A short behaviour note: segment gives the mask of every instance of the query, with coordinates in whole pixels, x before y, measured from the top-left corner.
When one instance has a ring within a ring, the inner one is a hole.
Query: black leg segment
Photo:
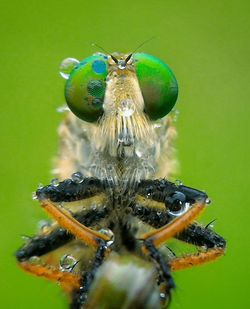
[[[96,272],[103,262],[105,256],[105,252],[107,248],[105,242],[103,242],[98,249],[92,265],[92,269],[88,272],[85,272],[82,276],[80,284],[81,285],[79,290],[75,290],[72,295],[72,302],[70,306],[71,309],[79,309],[83,307],[87,300],[87,296],[92,282],[93,282],[95,275]]]
[[[224,249],[226,246],[226,241],[219,235],[215,233],[215,232],[208,228],[206,228],[196,223],[195,223],[191,225],[178,235],[175,237],[178,239],[193,245],[201,247],[205,247],[208,249],[215,248],[219,248]]]
[[[208,198],[207,194],[199,190],[189,187],[182,185],[177,185],[164,179],[159,180],[142,180],[138,185],[137,193],[147,198],[152,199],[156,201],[165,203],[166,207],[169,207],[176,202],[176,200],[187,203],[193,204],[197,202],[208,202]]]
[[[81,183],[77,183],[71,179],[67,179],[61,182],[57,186],[49,185],[37,190],[36,193],[38,199],[41,200],[45,199],[49,199],[53,202],[70,202],[80,200],[94,196],[99,193],[104,192],[104,184],[99,179],[91,177],[92,178],[84,178]]]
[[[50,252],[66,244],[74,238],[73,234],[68,233],[67,230],[59,227],[53,230],[49,234],[41,235],[36,236],[33,238],[25,245],[16,252],[16,257],[19,262],[26,260],[33,256],[41,256]],[[102,219],[106,217],[109,213],[107,208],[103,209],[93,210],[89,210],[74,214],[71,215],[82,224],[89,227],[98,223]]]

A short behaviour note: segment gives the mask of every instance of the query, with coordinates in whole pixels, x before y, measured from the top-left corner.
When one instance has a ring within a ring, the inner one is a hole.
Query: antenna
[[[133,52],[129,54],[125,60],[126,65],[127,63],[135,52],[144,45],[152,40],[156,38],[156,36],[154,36],[148,39],[143,42],[138,46],[137,47]]]
[[[95,43],[92,43],[91,45],[96,47],[100,49],[111,57],[113,61],[117,64],[118,64],[118,62],[117,58],[115,58],[112,54],[108,52],[102,47]]]
[[[142,42],[132,53],[133,54],[140,48],[146,44],[147,43],[156,38],[156,36],[152,36],[152,37]]]

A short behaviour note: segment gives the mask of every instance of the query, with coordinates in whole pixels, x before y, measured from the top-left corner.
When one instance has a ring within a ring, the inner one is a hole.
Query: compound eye
[[[65,98],[68,105],[70,109],[76,116],[85,121],[90,122],[94,122],[98,120],[103,113],[103,103],[105,94],[106,84],[106,78],[108,73],[108,69],[107,56],[103,54],[97,54],[89,57],[75,65],[70,72],[68,68],[66,77],[67,79],[65,87]]]
[[[182,192],[176,191],[170,196],[165,199],[165,203],[167,210],[168,208],[168,213],[172,216],[180,216],[187,211],[189,207],[189,203],[186,203],[186,196]]]
[[[166,64],[156,57],[148,54],[142,53],[135,53],[133,56],[134,65],[139,83],[142,93],[144,100],[145,108],[144,106],[145,112],[151,120],[156,120],[164,117],[171,111],[175,104],[178,96],[178,86],[177,81],[174,75],[171,70]]]

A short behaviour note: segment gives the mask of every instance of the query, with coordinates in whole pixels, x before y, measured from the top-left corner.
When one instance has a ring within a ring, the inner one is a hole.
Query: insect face
[[[177,100],[178,90],[177,82],[172,72],[166,64],[156,57],[143,53],[138,53],[126,55],[120,54],[115,54],[110,56],[100,53],[85,59],[79,63],[72,61],[65,60],[62,66],[69,71],[69,66],[72,70],[67,77],[68,78],[65,88],[65,96],[68,106],[75,115],[85,121],[96,123],[99,128],[95,140],[101,140],[99,148],[103,150],[108,147],[111,154],[116,156],[117,152],[115,150],[119,145],[130,146],[142,141],[150,144],[154,144],[155,136],[152,127],[151,120],[156,120],[162,118],[170,112]]]
[[[113,56],[108,56],[100,53],[89,57],[78,63],[73,61],[69,62],[66,58],[67,65],[66,66],[67,71],[70,66],[72,70],[69,74],[65,89],[65,94],[66,100],[71,110],[81,119],[89,122],[93,122],[97,121],[105,110],[102,105],[107,103],[107,97],[105,103],[106,86],[113,78],[117,78],[114,84],[108,87],[107,92],[111,91],[116,91],[115,104],[112,111],[115,115],[119,108],[123,111],[126,101],[131,100],[130,105],[139,105],[138,98],[131,97],[131,93],[140,91],[144,100],[140,99],[141,109],[147,114],[150,119],[155,120],[163,117],[169,113],[175,104],[178,94],[178,89],[177,82],[174,75],[168,66],[158,58],[145,53],[138,53],[127,55],[120,54]],[[132,112],[132,110],[127,112],[127,116]],[[65,61],[63,67],[65,71]]]

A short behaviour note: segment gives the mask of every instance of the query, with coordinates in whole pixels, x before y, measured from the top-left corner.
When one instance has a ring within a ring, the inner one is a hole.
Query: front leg
[[[205,206],[204,202],[197,203],[181,216],[178,217],[162,227],[144,234],[139,237],[140,240],[143,240],[143,244],[142,249],[145,254],[149,254],[158,264],[162,273],[165,284],[165,289],[164,293],[166,296],[166,298],[169,302],[171,299],[171,290],[175,287],[174,282],[171,275],[172,266],[171,261],[167,261],[162,257],[160,252],[157,249],[166,243],[166,241],[180,233],[185,227],[192,223],[204,208]]]
[[[72,202],[81,200],[96,196],[101,193],[104,193],[105,191],[103,183],[99,180],[95,178],[85,178],[80,182],[76,182],[71,179],[67,179],[61,182],[56,186],[50,185],[40,189],[36,193],[37,197],[41,205],[48,214],[53,217],[61,227],[67,230],[77,238],[82,241],[86,244],[94,248],[99,248],[99,240],[108,241],[110,238],[88,227],[84,224],[77,220],[78,219],[76,215],[72,215],[72,212],[62,207],[56,203],[65,202]],[[84,216],[82,219],[84,220]]]
[[[158,229],[160,228],[186,213],[195,203],[204,204],[199,208],[203,208],[209,201],[207,194],[199,190],[182,185],[178,185],[163,179],[161,180],[142,180],[138,185],[136,191],[134,202],[130,204],[130,207],[134,216],[153,227]],[[182,230],[186,227],[183,221],[184,225],[179,229]]]
[[[143,244],[143,251],[147,253],[156,264],[158,271],[159,276],[158,281],[159,287],[160,285],[161,295],[161,301],[164,306],[169,305],[171,300],[171,291],[175,288],[175,284],[173,278],[171,274],[171,268],[162,255],[159,250],[158,251],[151,240],[145,240]]]
[[[179,270],[188,268],[196,265],[200,265],[214,260],[224,254],[226,246],[226,241],[219,235],[214,232],[210,229],[202,226],[196,223],[194,223],[187,228],[176,236],[176,238],[190,244],[200,247],[204,248],[206,250],[203,252],[199,252],[196,254],[191,254],[176,258],[170,261],[170,265],[172,270]]]
[[[60,282],[63,288],[69,292],[80,287],[80,277],[72,273],[68,273],[62,272],[59,268],[44,264],[34,264],[32,261],[33,256],[37,259],[41,256],[45,255],[69,243],[76,237],[83,241],[88,245],[95,248],[99,248],[100,242],[109,240],[108,237],[88,228],[97,224],[102,219],[108,215],[108,209],[101,208],[96,210],[90,209],[82,210],[74,213],[70,213],[55,204],[59,202],[71,202],[94,197],[104,191],[102,184],[98,179],[88,178],[79,183],[75,183],[70,179],[63,181],[57,186],[50,185],[37,190],[37,196],[41,203],[41,206],[45,208],[50,215],[56,220],[59,225],[54,224],[49,232],[42,233],[30,239],[30,241],[16,252],[16,257],[21,268],[35,275],[40,276],[49,280]]]
[[[70,307],[72,309],[78,309],[83,308],[83,307],[87,300],[87,296],[91,285],[94,279],[96,272],[103,262],[105,257],[105,253],[107,253],[107,246],[105,242],[101,242],[99,248],[97,249],[95,257],[90,271],[83,273],[79,281],[80,282],[80,286],[73,290],[72,293],[72,301]]]
[[[151,240],[156,247],[163,245],[169,239],[173,237],[194,245],[205,248],[206,252],[201,252],[173,259],[169,263],[172,270],[178,270],[202,264],[216,259],[224,253],[226,245],[226,241],[220,236],[208,228],[203,227],[193,222],[209,201],[208,196],[204,192],[182,185],[177,185],[166,180],[143,180],[138,186],[138,194],[147,198],[148,204],[147,208],[148,214],[140,213],[143,205],[133,205],[133,213],[143,221],[154,227],[159,227],[159,224],[165,223],[165,225],[144,235],[140,238]],[[162,214],[162,220],[152,220],[151,213],[158,209]],[[159,204],[150,209],[150,200],[159,202]]]
[[[142,180],[137,186],[137,194],[147,199],[159,202],[164,203],[167,209],[174,211],[178,211],[175,209],[187,203],[191,205],[200,201],[206,204],[210,202],[206,193],[202,191],[180,184],[176,184],[167,180],[163,179],[155,180]]]

